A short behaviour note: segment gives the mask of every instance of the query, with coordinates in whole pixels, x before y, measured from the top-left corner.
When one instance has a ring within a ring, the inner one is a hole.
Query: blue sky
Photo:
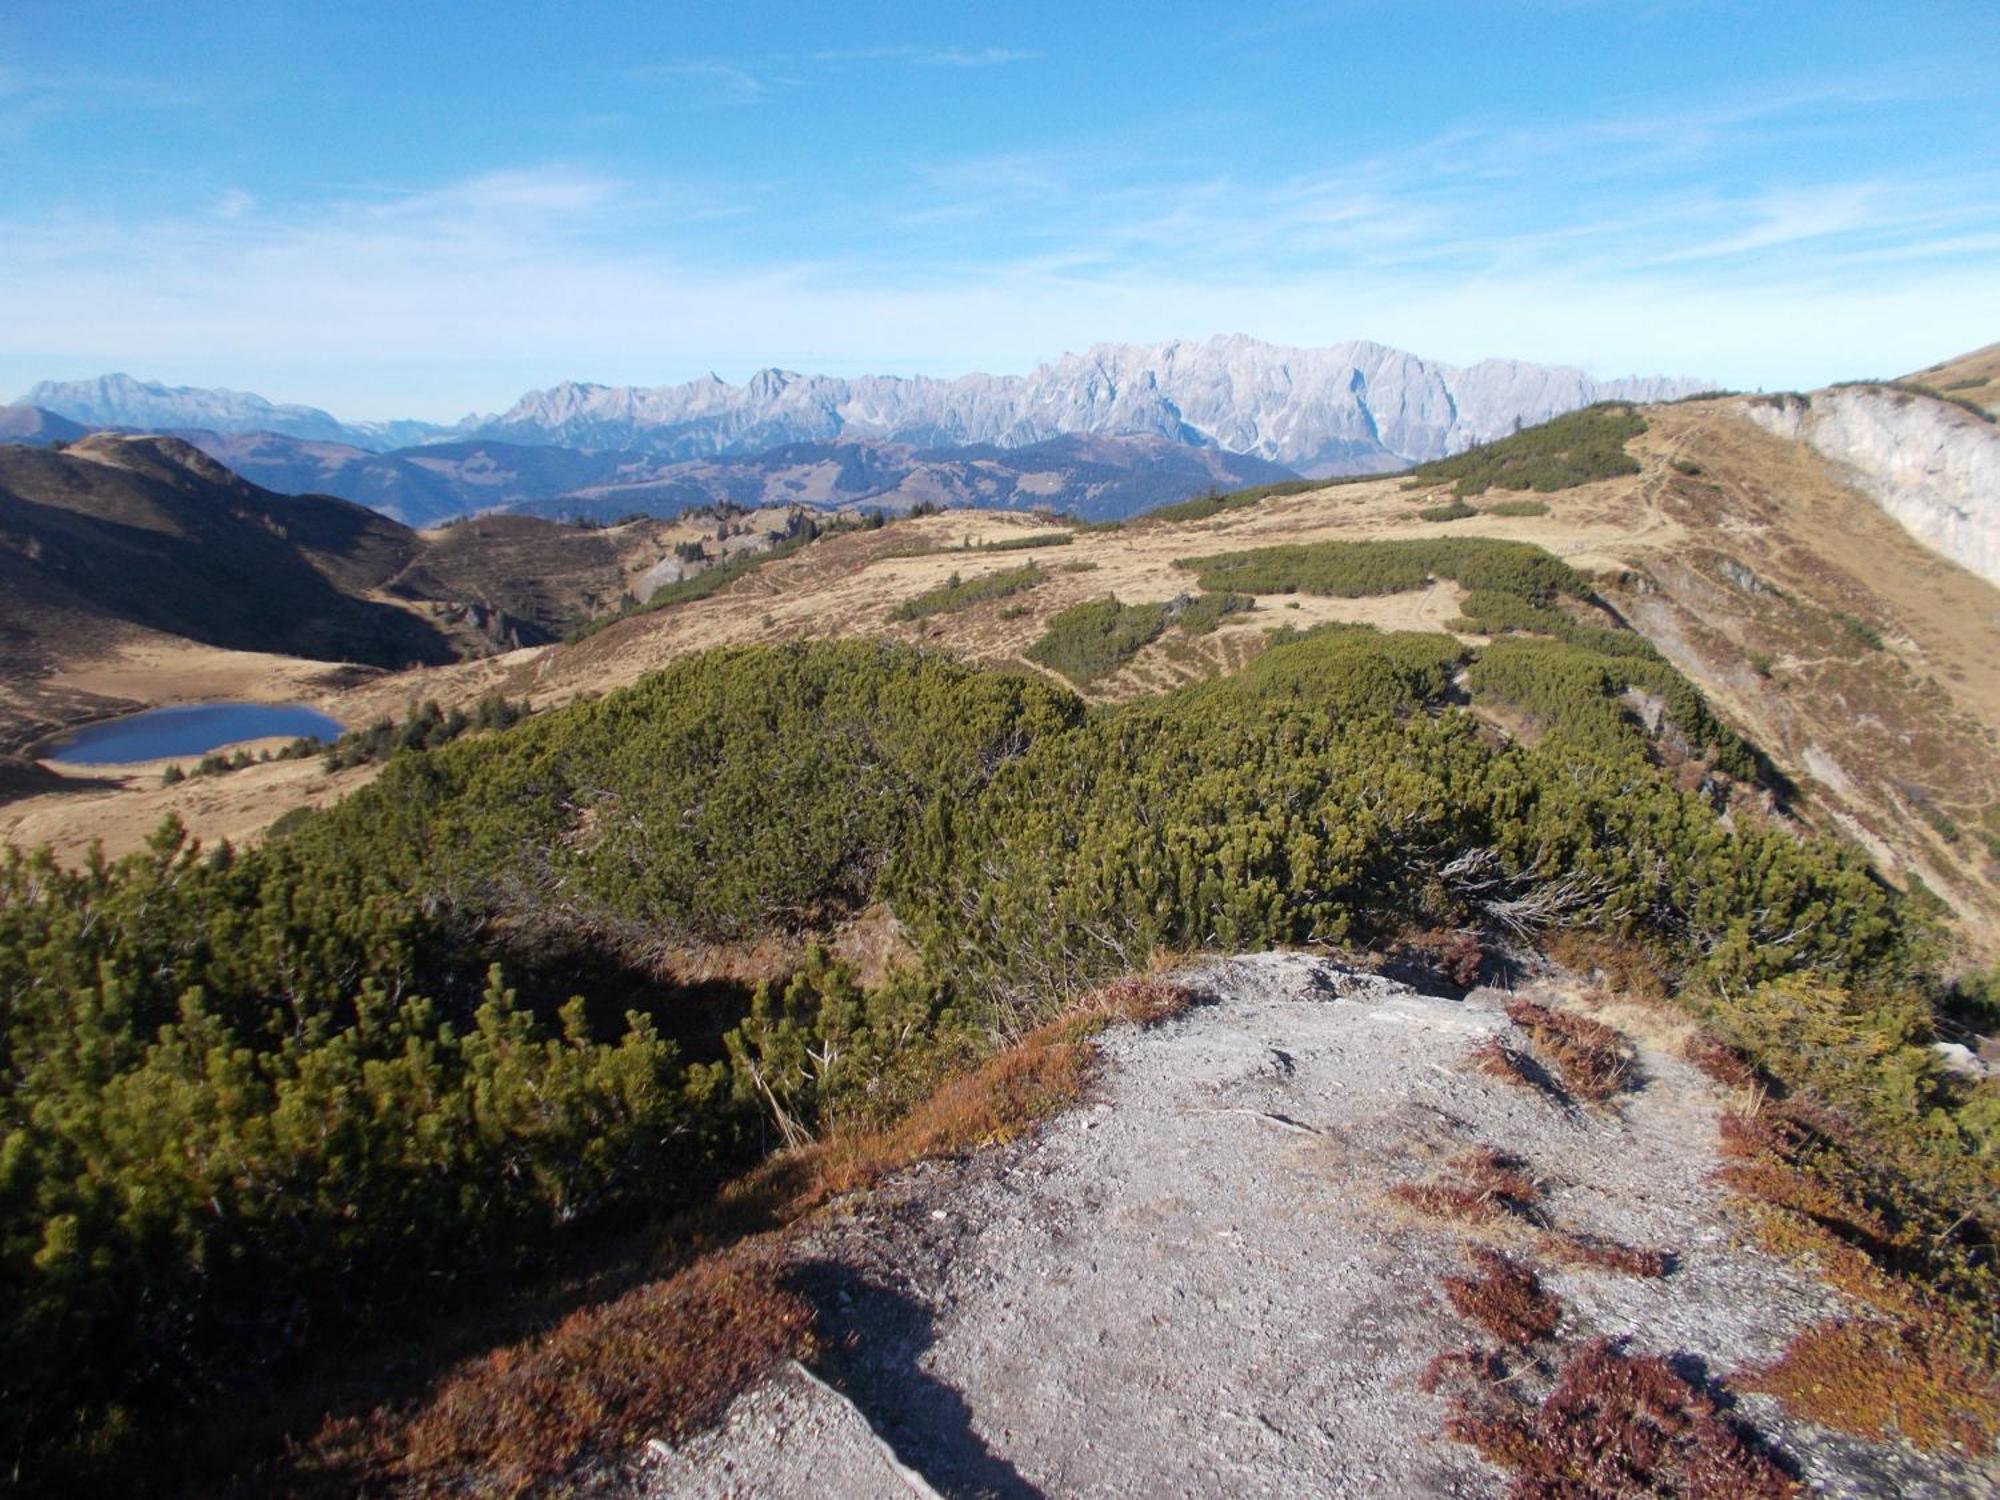
[[[566,377],[650,384],[776,365],[836,373],[1014,371],[1088,343],[1235,332],[1301,345],[1368,337],[1457,363],[1501,355],[1775,388],[1904,371],[2000,337],[2000,15],[1991,0],[1785,3],[1350,0],[1316,5],[859,4],[199,3],[6,0],[0,42],[0,400],[39,379],[110,371],[309,401],[349,417],[455,417]]]

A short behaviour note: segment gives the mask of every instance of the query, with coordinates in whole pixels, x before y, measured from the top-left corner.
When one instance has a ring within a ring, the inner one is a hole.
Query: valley
[[[1578,1381],[1650,1381],[1676,1475],[1719,1464],[1739,1493],[1955,1492],[1989,1482],[2000,1394],[1983,1334],[1995,1044],[1977,998],[2000,944],[2000,590],[1908,529],[1867,476],[1765,419],[1759,397],[1591,407],[1408,472],[1207,491],[1123,521],[997,508],[726,507],[604,526],[493,513],[418,532],[346,502],[272,495],[175,439],[88,434],[57,450],[9,449],[11,568],[56,609],[18,609],[7,703],[15,746],[135,707],[210,701],[306,705],[349,730],[331,754],[270,738],[204,761],[10,762],[0,841],[15,846],[0,952],[39,1090],[79,1122],[36,1137],[47,1164],[89,1147],[145,1202],[230,1203],[145,1242],[87,1209],[71,1167],[49,1165],[37,1190],[135,1268],[169,1308],[45,1291],[34,1316],[103,1324],[49,1380],[90,1421],[104,1390],[171,1413],[165,1366],[92,1363],[163,1316],[220,1388],[269,1363],[269,1393],[171,1459],[142,1428],[117,1462],[266,1467],[280,1489],[728,1494],[746,1474],[787,1493],[818,1463],[964,1493],[1110,1485],[1102,1454],[1274,1495],[1295,1483],[1493,1486],[1553,1464]],[[1095,1404],[1139,1449],[1084,1444],[986,1329],[1012,1326],[1079,1391],[1144,1386],[1189,1306],[1226,1310],[1251,1333],[1174,1356],[1184,1373],[1257,1405],[1267,1436],[1209,1433],[1175,1400]],[[301,1265],[269,1259],[280,1242],[313,1259],[315,1306],[365,1305],[375,1320],[315,1349],[338,1389],[256,1344],[282,1323]],[[1379,1379],[1348,1421],[1322,1418],[1314,1337],[1277,1338],[1323,1300],[1343,1309],[1347,1379]],[[123,1047],[129,1009],[183,1007],[107,1093],[54,1039],[75,1027]],[[196,1044],[234,1029],[262,1074],[212,1123]],[[194,536],[258,584],[211,615],[176,573]],[[235,1227],[247,1275],[223,1294],[182,1273],[182,1257]],[[243,647],[303,623],[295,599],[363,634],[283,636],[299,655]],[[1825,1361],[1875,1372],[1860,1415],[1823,1391]],[[1725,1420],[1683,1372],[1698,1358],[1743,1395]],[[201,1128],[221,1146],[158,1166],[151,1139]],[[1461,1350],[1430,1286],[1500,1345]],[[1193,1163],[1228,1161],[1259,1191],[1203,1183]],[[271,1040],[277,1014],[353,1015]],[[1145,1280],[1173,1245],[1173,1287]]]

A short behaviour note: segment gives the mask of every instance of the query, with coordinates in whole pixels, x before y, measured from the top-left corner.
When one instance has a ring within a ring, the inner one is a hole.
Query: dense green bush
[[[1126,606],[1113,596],[1071,607],[1051,618],[1043,636],[1024,653],[1030,661],[1053,669],[1082,688],[1115,671],[1161,634],[1168,620],[1168,605],[1161,603]]]
[[[1425,586],[1435,577],[1452,578],[1468,589],[1500,591],[1542,603],[1558,593],[1586,599],[1592,591],[1584,578],[1550,553],[1531,544],[1482,538],[1442,538],[1290,544],[1181,560],[1176,565],[1194,570],[1202,589],[1356,597],[1404,592]]]
[[[1030,676],[982,672],[911,649],[855,642],[714,651],[612,694],[390,762],[372,785],[249,852],[196,852],[171,828],[147,853],[66,875],[45,855],[0,864],[0,1422],[13,1446],[109,1431],[112,1409],[167,1410],[496,1271],[534,1263],[589,1229],[686,1200],[751,1151],[838,1114],[893,1115],[947,1059],[1161,950],[1366,940],[1418,924],[1481,925],[1528,936],[1571,926],[1639,941],[1691,992],[1740,997],[1809,977],[1785,1002],[1831,1034],[1739,1012],[1743,1033],[1860,1038],[1871,1025],[1814,995],[1904,982],[1922,948],[1907,910],[1853,851],[1717,813],[1660,767],[1620,701],[1634,686],[1660,696],[1689,740],[1715,743],[1705,705],[1664,663],[1535,635],[1497,639],[1470,668],[1474,693],[1510,702],[1547,725],[1539,744],[1502,746],[1452,699],[1467,650],[1450,637],[1346,627],[1282,634],[1240,675],[1091,715],[1075,695]],[[821,955],[704,1034],[631,979],[680,945],[807,936],[885,900],[915,940],[923,966],[866,989]],[[579,972],[580,1005],[511,995],[494,957],[608,951],[628,965],[608,981]],[[1450,564],[1517,602],[1581,586],[1547,555],[1472,549]],[[1900,1054],[1874,1094],[1888,1120],[1950,1089]],[[1130,640],[1126,607],[1104,600],[1074,665],[1093,666]],[[1378,569],[1306,550],[1309,577],[1371,582]]]
[[[1175,602],[1174,623],[1181,632],[1188,635],[1203,635],[1213,633],[1227,616],[1253,611],[1256,603],[1250,595],[1232,593],[1204,593],[1191,600]]]
[[[446,713],[434,699],[410,706],[400,724],[385,717],[365,729],[348,732],[323,749],[323,766],[330,771],[386,760],[399,751],[428,751],[447,744],[468,732],[507,729],[528,716],[530,709],[526,701],[516,704],[496,692],[489,692],[476,701],[470,713],[456,706]],[[285,759],[313,753],[321,749],[318,741],[298,740],[282,752]]]
[[[111,1418],[115,1405],[191,1398],[404,1306],[430,1305],[454,1277],[480,1277],[555,1242],[569,1227],[700,1188],[726,1128],[708,1103],[721,1075],[676,1068],[673,1049],[638,1015],[603,1042],[586,1034],[580,1005],[549,1026],[521,1009],[497,977],[457,1004],[421,999],[409,985],[436,933],[409,898],[350,861],[261,856],[202,855],[172,832],[123,864],[66,875],[41,855],[0,865],[0,1052],[9,1082],[0,1119],[0,1261],[8,1289],[0,1325],[0,1429],[11,1449]]]
[[[963,581],[955,571],[945,584],[919,594],[897,606],[889,618],[900,621],[915,621],[935,614],[961,611],[981,603],[1018,594],[1039,585],[1046,577],[1033,562],[1022,567],[1007,569]]]
[[[1491,488],[1553,492],[1602,479],[1640,472],[1640,465],[1625,451],[1626,442],[1646,431],[1645,421],[1631,405],[1602,402],[1443,460],[1418,466],[1412,473],[1423,482],[1455,481],[1452,491],[1461,498],[1481,494]]]
[[[1481,513],[1474,507],[1456,499],[1439,505],[1422,508],[1417,513],[1421,520],[1432,523],[1444,523],[1470,518]]]

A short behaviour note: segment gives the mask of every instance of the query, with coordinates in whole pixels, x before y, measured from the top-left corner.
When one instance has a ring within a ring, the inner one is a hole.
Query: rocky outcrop
[[[1853,386],[1815,392],[1809,397],[1752,398],[1739,408],[1751,422],[1779,436],[1804,443],[1851,473],[1858,487],[1923,544],[1991,582],[2000,585],[2000,429],[1948,402],[1888,386]]]

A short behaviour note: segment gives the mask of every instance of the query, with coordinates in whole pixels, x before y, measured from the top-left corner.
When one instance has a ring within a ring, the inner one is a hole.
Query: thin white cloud
[[[859,62],[901,62],[920,67],[975,68],[999,66],[1036,60],[1041,54],[1028,50],[992,46],[979,48],[953,46],[933,47],[898,45],[820,51],[811,55],[811,61],[824,66],[838,66]]]
[[[708,59],[650,64],[628,69],[625,76],[632,81],[669,83],[679,85],[707,99],[718,99],[741,103],[755,103],[771,92],[771,82],[742,64],[720,60]]]

